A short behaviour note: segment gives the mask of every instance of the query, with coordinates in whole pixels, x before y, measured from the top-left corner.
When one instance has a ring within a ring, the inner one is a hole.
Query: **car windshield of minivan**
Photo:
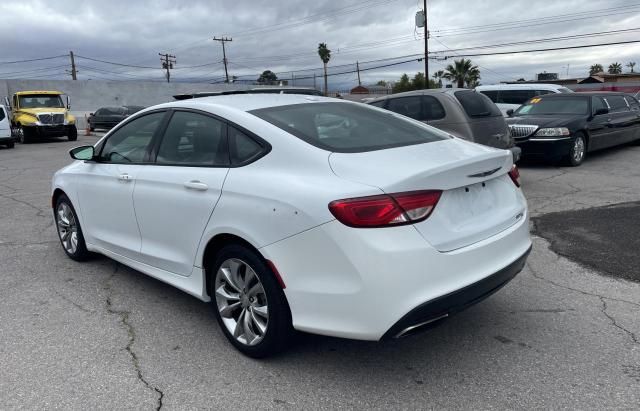
[[[251,113],[314,146],[333,152],[361,152],[426,143],[448,139],[448,135],[435,129],[411,121],[391,112],[387,113],[365,105],[345,103],[308,103],[273,107],[255,110]]]
[[[533,115],[552,115],[565,114],[584,115],[588,114],[588,99],[583,97],[559,98],[549,98],[537,97],[530,100],[520,107],[515,113],[516,116]]]

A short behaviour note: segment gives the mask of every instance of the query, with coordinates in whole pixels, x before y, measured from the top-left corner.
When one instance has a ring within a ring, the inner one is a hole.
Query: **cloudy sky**
[[[250,0],[173,0],[112,0],[108,2],[88,0],[7,0],[0,3],[0,33],[4,43],[0,50],[0,78],[69,78],[69,57],[60,57],[37,61],[6,64],[11,61],[60,56],[74,50],[80,79],[163,80],[158,53],[168,52],[178,57],[171,81],[220,82],[224,75],[221,44],[212,40],[213,36],[227,36],[234,40],[226,45],[230,74],[243,79],[255,79],[260,72],[269,69],[286,79],[296,78],[296,85],[311,85],[314,73],[320,75],[322,65],[316,51],[319,42],[325,42],[332,51],[331,73],[354,71],[356,61],[360,62],[362,81],[366,84],[382,80],[395,80],[403,73],[413,74],[423,70],[423,63],[417,61],[380,68],[374,67],[408,60],[423,52],[423,33],[415,28],[415,13],[423,6],[420,0],[314,0]],[[632,0],[565,0],[561,1],[511,0],[466,1],[462,0],[429,0],[428,8],[431,52],[430,72],[446,67],[452,56],[640,40],[640,3]],[[468,57],[480,67],[483,85],[521,78],[531,79],[539,72],[557,72],[563,77],[583,77],[591,64],[599,63],[606,67],[611,63],[637,61],[636,71],[640,71],[640,43],[622,45],[545,52]],[[357,80],[355,72],[330,77],[332,88],[351,88]],[[588,37],[560,38],[595,33]]]

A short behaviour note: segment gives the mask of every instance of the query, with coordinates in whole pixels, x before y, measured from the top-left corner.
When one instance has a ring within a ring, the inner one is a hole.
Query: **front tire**
[[[21,144],[27,144],[31,143],[32,139],[31,130],[28,129],[22,126],[17,126],[15,129],[17,141]]]
[[[71,126],[69,126],[68,139],[68,141],[76,141],[77,139],[77,129],[75,125]]]
[[[273,355],[283,350],[288,344],[292,336],[291,313],[283,291],[271,270],[263,258],[254,251],[242,245],[233,244],[223,248],[218,254],[210,272],[212,305],[215,316],[225,336],[238,350],[249,357],[260,358]]]
[[[57,199],[54,212],[54,216],[58,234],[62,247],[66,254],[72,259],[76,261],[83,261],[88,259],[90,254],[87,249],[80,223],[74,208],[70,201],[66,195],[62,195]]]
[[[567,165],[575,167],[581,165],[584,160],[586,156],[587,148],[587,142],[585,136],[580,133],[576,135],[569,153],[564,160]]]

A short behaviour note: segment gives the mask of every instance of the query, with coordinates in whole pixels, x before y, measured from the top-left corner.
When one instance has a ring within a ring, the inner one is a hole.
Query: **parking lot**
[[[640,268],[637,257],[640,214],[640,146],[623,146],[590,155],[580,168],[560,168],[546,164],[522,164],[522,182],[532,216],[534,247],[525,269],[499,293],[428,332],[400,340],[379,343],[361,342],[300,334],[297,345],[279,357],[258,361],[245,357],[228,344],[210,312],[209,306],[182,292],[103,257],[80,265],[66,257],[58,242],[51,214],[50,183],[53,172],[71,161],[67,153],[71,147],[96,142],[97,136],[79,136],[79,141],[17,145],[15,149],[0,148],[0,400],[0,408],[149,409],[191,409],[214,408],[237,409],[399,408],[550,409],[633,409],[640,405],[640,282]]]

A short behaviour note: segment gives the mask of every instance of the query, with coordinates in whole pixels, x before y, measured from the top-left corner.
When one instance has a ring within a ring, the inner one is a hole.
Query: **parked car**
[[[460,138],[492,147],[511,150],[516,162],[519,157],[520,149],[515,146],[507,125],[496,105],[485,96],[472,90],[460,89],[431,89],[399,93],[373,99],[366,103],[371,105],[389,110],[423,122]]]
[[[580,92],[582,93],[552,94],[533,98],[520,107],[507,121],[517,144],[523,151],[523,157],[542,157],[549,160],[563,159],[568,165],[577,166],[583,162],[588,152],[626,143],[640,139],[640,107],[637,99],[632,96],[621,93],[599,92]]]
[[[4,145],[9,148],[13,148],[15,143],[14,138],[11,132],[11,129],[9,121],[10,117],[7,111],[5,106],[0,105],[0,145]]]
[[[559,93],[571,93],[573,91],[563,86],[554,84],[501,84],[497,85],[489,85],[479,86],[474,89],[490,98],[498,107],[506,118],[510,109],[514,111],[531,98],[541,95]]]
[[[271,354],[285,347],[293,329],[332,336],[369,340],[404,336],[457,312],[495,292],[521,271],[531,247],[527,206],[510,153],[456,139],[436,129],[395,114],[357,103],[329,98],[294,95],[231,95],[167,103],[149,108],[125,120],[93,146],[78,147],[69,153],[76,161],[54,174],[52,200],[57,231],[64,251],[73,260],[83,260],[95,251],[212,303],[214,314],[228,340],[243,353],[256,358]]]
[[[91,132],[97,129],[110,129],[114,127],[123,120],[129,116],[145,108],[141,106],[119,106],[117,107],[103,107],[98,109],[95,113],[91,113],[88,120]]]

